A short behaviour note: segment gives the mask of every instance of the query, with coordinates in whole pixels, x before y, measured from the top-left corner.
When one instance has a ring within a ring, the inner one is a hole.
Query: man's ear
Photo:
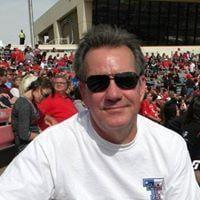
[[[87,87],[85,83],[81,82],[79,82],[79,89],[81,96],[82,100],[87,108],[87,96],[86,92],[87,88],[85,87]]]
[[[141,77],[140,75],[139,84],[139,88],[140,92],[139,90],[140,97],[140,101],[142,102],[144,97],[146,85],[146,79],[144,75],[142,75]]]
[[[83,91],[85,91],[85,87],[86,87],[84,83],[80,82],[79,81],[79,85],[78,88],[79,86],[79,91],[81,95],[82,100],[84,100],[84,96],[85,92]]]

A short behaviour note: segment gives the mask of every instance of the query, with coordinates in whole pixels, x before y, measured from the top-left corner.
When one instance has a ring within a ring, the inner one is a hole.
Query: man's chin
[[[112,119],[111,121],[109,120],[105,121],[104,125],[108,128],[110,129],[114,129],[112,130],[117,129],[122,129],[126,127],[127,127],[128,123],[127,121],[123,120],[118,120]]]

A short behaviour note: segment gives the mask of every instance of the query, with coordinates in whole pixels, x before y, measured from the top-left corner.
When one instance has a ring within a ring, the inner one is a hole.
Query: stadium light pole
[[[33,18],[33,5],[32,7],[33,3],[32,5],[32,0],[28,0],[28,4],[29,18],[30,31],[31,43],[32,48],[33,48],[35,44],[34,37],[34,33]]]

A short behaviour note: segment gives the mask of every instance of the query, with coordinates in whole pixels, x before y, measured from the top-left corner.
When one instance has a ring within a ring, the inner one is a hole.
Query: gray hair
[[[136,71],[138,75],[140,75],[144,74],[144,69],[145,63],[143,54],[140,47],[140,43],[139,41],[134,34],[128,33],[126,30],[115,27],[111,27],[110,25],[105,25],[99,24],[101,25],[94,26],[88,31],[80,41],[78,48],[75,54],[74,62],[73,66],[77,77],[78,77],[80,81],[85,81],[86,77],[86,72],[84,64],[84,60],[87,53],[90,49],[93,49],[105,46],[111,47],[115,47],[126,46],[130,49],[135,57],[136,63]]]

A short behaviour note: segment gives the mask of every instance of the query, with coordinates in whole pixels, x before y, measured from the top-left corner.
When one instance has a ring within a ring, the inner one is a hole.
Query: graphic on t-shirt
[[[162,193],[164,182],[164,178],[144,178],[143,181],[143,187],[146,187],[146,190],[151,192],[150,199],[151,200],[162,200]]]
[[[200,170],[200,160],[195,160],[191,163],[193,164],[193,169],[196,170]]]

